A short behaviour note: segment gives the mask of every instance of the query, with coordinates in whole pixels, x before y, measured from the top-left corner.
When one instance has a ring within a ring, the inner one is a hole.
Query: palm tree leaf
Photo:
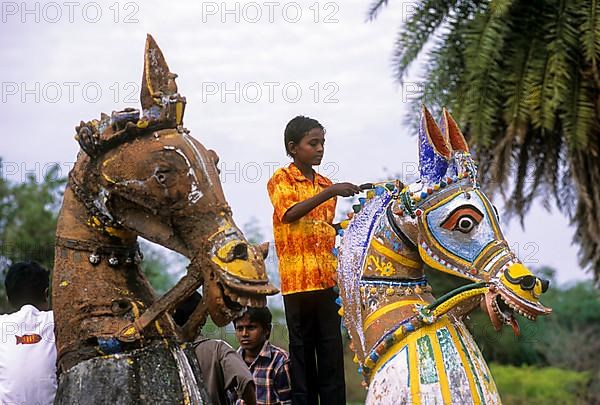
[[[470,129],[472,133],[473,140],[484,146],[489,145],[492,138],[491,134],[499,119],[498,112],[502,104],[499,82],[503,76],[502,55],[501,51],[504,45],[505,40],[511,29],[504,19],[495,16],[491,13],[483,11],[477,14],[470,25],[465,51],[465,68],[468,73],[464,86],[464,110],[466,119],[470,122]]]
[[[513,3],[513,0],[492,0],[490,3],[490,9],[495,15],[499,17],[505,15],[508,11]]]
[[[369,8],[367,15],[368,15],[367,19],[370,21],[374,20],[377,16],[381,9],[382,8],[388,4],[388,0],[377,0],[373,2]]]
[[[581,30],[581,39],[583,54],[585,57],[585,61],[596,66],[600,55],[600,1],[596,0],[587,0],[580,3],[586,7],[580,7],[580,11],[582,19]]]
[[[428,0],[421,3],[416,9],[413,15],[406,21],[404,29],[401,31],[396,40],[393,60],[394,60],[396,77],[401,81],[403,80],[406,70],[416,58],[437,28],[441,25],[451,9],[459,0]]]

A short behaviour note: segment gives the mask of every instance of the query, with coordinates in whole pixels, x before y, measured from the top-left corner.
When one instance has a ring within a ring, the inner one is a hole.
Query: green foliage
[[[142,271],[152,286],[158,294],[163,294],[175,284],[173,277],[167,270],[169,265],[162,253],[158,251],[155,247],[146,242],[140,242],[140,247],[142,251],[144,258],[141,264]]]
[[[4,279],[5,271],[11,263],[23,260],[35,260],[51,271],[54,266],[54,242],[57,216],[66,180],[59,176],[60,168],[56,166],[47,171],[41,180],[29,175],[23,183],[12,183],[0,176],[0,313],[8,312],[12,310],[7,303],[4,290]],[[2,163],[0,159],[0,175],[2,172]]]
[[[490,191],[499,190],[507,197],[507,209],[523,218],[537,196],[548,207],[553,196],[557,206],[576,226],[575,241],[579,243],[581,264],[593,268],[597,281],[600,277],[600,186],[600,161],[597,157],[600,152],[600,123],[597,101],[600,97],[600,0],[426,0],[419,3],[398,34],[394,55],[394,69],[399,82],[406,80],[406,73],[428,43],[432,46],[426,55],[421,98],[413,100],[413,112],[418,111],[421,103],[427,103],[436,113],[445,105],[452,111],[478,155],[480,179]],[[370,6],[369,15],[373,19],[388,1],[376,1]]]
[[[552,367],[540,368],[529,366],[518,367],[495,364],[490,364],[491,371],[504,403],[517,405],[542,404],[560,404],[569,405],[584,404],[585,387],[590,379],[590,373],[567,370]]]
[[[66,180],[58,177],[60,168],[57,166],[47,171],[41,181],[30,175],[25,182],[13,184],[1,179],[0,192],[0,244],[2,248],[1,254],[4,259],[12,262],[22,260],[35,260],[48,269],[52,269],[54,260],[54,241],[57,216]]]

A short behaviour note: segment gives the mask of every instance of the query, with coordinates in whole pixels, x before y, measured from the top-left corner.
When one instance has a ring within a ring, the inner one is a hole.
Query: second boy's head
[[[270,310],[266,307],[262,308],[255,308],[249,307],[244,315],[234,320],[235,332],[236,336],[241,348],[255,353],[259,353],[265,342],[270,337],[272,317]]]
[[[287,125],[284,132],[284,141],[287,154],[293,158],[294,162],[312,166],[320,164],[324,153],[325,133],[325,129],[317,120],[303,116],[297,116],[290,121]]]
[[[5,286],[6,292],[9,302],[14,308],[18,309],[27,304],[35,306],[39,310],[48,310],[49,272],[35,261],[13,263],[10,267],[5,278]]]

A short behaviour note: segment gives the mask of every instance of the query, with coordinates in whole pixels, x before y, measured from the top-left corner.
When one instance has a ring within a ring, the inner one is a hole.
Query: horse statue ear
[[[442,113],[442,117],[440,121],[440,128],[444,136],[447,140],[451,147],[453,151],[458,152],[469,152],[469,147],[461,131],[456,122],[444,106]]]
[[[145,46],[144,67],[141,88],[140,99],[144,116],[153,119],[169,121],[173,119],[178,126],[182,123],[183,113],[185,105],[185,98],[179,95],[175,80],[178,75],[170,71],[162,52],[154,39],[149,33],[148,33]]]
[[[449,167],[448,175],[458,175],[461,173],[466,173],[473,181],[474,187],[479,187],[477,180],[477,169],[476,164],[470,155],[468,144],[458,125],[446,108],[444,107],[442,112],[442,116],[440,122],[440,128],[443,135],[447,142],[450,146],[454,157],[453,162]]]
[[[439,182],[446,174],[452,155],[452,149],[450,145],[427,108],[423,104],[419,130],[419,164],[420,176],[427,184]]]

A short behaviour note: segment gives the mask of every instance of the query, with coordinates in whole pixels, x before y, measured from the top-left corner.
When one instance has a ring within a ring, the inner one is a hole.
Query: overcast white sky
[[[79,148],[73,137],[75,124],[127,107],[138,107],[145,35],[151,32],[162,49],[172,71],[178,73],[177,86],[188,102],[184,122],[197,139],[220,154],[224,189],[239,226],[257,217],[264,234],[271,238],[271,208],[266,191],[266,182],[275,168],[288,163],[283,146],[283,129],[290,118],[301,113],[318,119],[327,129],[327,147],[322,172],[334,180],[360,183],[382,179],[393,173],[415,174],[417,141],[403,124],[418,81],[417,74],[402,88],[392,78],[391,55],[397,29],[411,12],[412,2],[393,1],[374,23],[364,22],[370,0],[346,0],[334,2],[322,1],[224,2],[196,1],[2,2],[0,33],[0,78],[2,89],[0,111],[0,155],[5,163],[3,175],[10,180],[20,180],[30,171],[40,177],[51,162],[59,162],[66,176]],[[526,220],[524,231],[516,222],[504,225],[506,236],[520,258],[530,266],[549,265],[559,270],[559,282],[590,277],[577,264],[575,247],[571,245],[572,230],[561,215],[552,215],[537,206]]]

